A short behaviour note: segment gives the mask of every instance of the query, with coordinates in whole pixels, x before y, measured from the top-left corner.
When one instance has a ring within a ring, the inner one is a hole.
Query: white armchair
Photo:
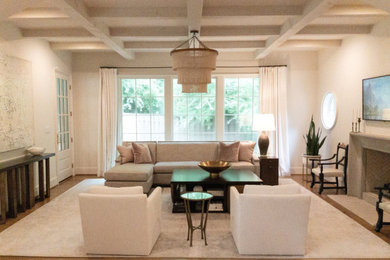
[[[141,186],[134,187],[116,188],[101,186],[94,186],[89,189],[88,193],[81,193],[79,196],[80,210],[85,248],[87,253],[94,254],[140,255],[149,255],[160,234],[161,228],[161,188],[157,187],[148,198],[144,193]]]
[[[230,202],[231,230],[235,243],[240,254],[259,255],[304,255],[308,223],[310,203],[310,194],[302,194],[300,186],[296,184],[289,184],[287,185],[274,186],[256,185],[246,185],[242,194],[239,194],[235,187],[230,187]]]

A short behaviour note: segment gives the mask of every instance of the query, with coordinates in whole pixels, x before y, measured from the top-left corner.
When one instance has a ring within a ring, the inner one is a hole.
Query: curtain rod
[[[102,66],[101,69],[172,69],[172,67],[164,66],[156,67],[150,66],[152,67],[144,67],[126,66],[119,67],[107,66]],[[216,68],[254,68],[271,67],[287,67],[287,65],[269,65],[267,66],[216,66]]]

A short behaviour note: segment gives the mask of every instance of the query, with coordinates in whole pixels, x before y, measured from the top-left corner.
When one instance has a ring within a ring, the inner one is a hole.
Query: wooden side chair
[[[382,200],[384,193],[390,194],[390,183],[388,183],[381,187],[374,188],[378,190],[378,200],[376,203],[376,209],[378,214],[378,218],[377,223],[375,229],[376,232],[379,232],[383,226],[384,225],[390,225],[390,222],[383,222],[383,213],[384,211],[388,213],[390,213],[390,201],[388,202],[382,202]]]
[[[343,143],[338,143],[336,153],[332,157],[325,159],[310,159],[312,162],[312,168],[311,175],[312,177],[311,188],[318,183],[320,184],[319,193],[320,195],[324,189],[345,189],[345,193],[347,193],[347,176],[348,154],[348,146]],[[338,178],[343,176],[344,186],[339,186]],[[325,178],[334,177],[336,181],[330,181]],[[318,167],[314,168],[316,162],[318,162]],[[324,186],[324,184],[332,184],[332,186]],[[316,181],[316,177],[317,175],[320,181]],[[344,155],[341,154],[342,150],[344,150]]]

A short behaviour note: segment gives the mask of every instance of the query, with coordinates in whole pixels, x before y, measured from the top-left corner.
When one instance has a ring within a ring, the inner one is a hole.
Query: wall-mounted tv
[[[386,75],[382,76],[364,79],[362,80],[363,98],[363,120],[390,121],[390,75]]]

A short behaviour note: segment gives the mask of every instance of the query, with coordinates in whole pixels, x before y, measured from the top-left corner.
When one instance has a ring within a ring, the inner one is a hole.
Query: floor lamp
[[[273,114],[257,114],[254,116],[253,123],[253,130],[260,132],[261,130],[261,135],[259,135],[258,142],[259,149],[260,153],[260,156],[263,157],[267,156],[267,152],[269,145],[269,139],[267,134],[266,131],[275,131],[275,122]]]

